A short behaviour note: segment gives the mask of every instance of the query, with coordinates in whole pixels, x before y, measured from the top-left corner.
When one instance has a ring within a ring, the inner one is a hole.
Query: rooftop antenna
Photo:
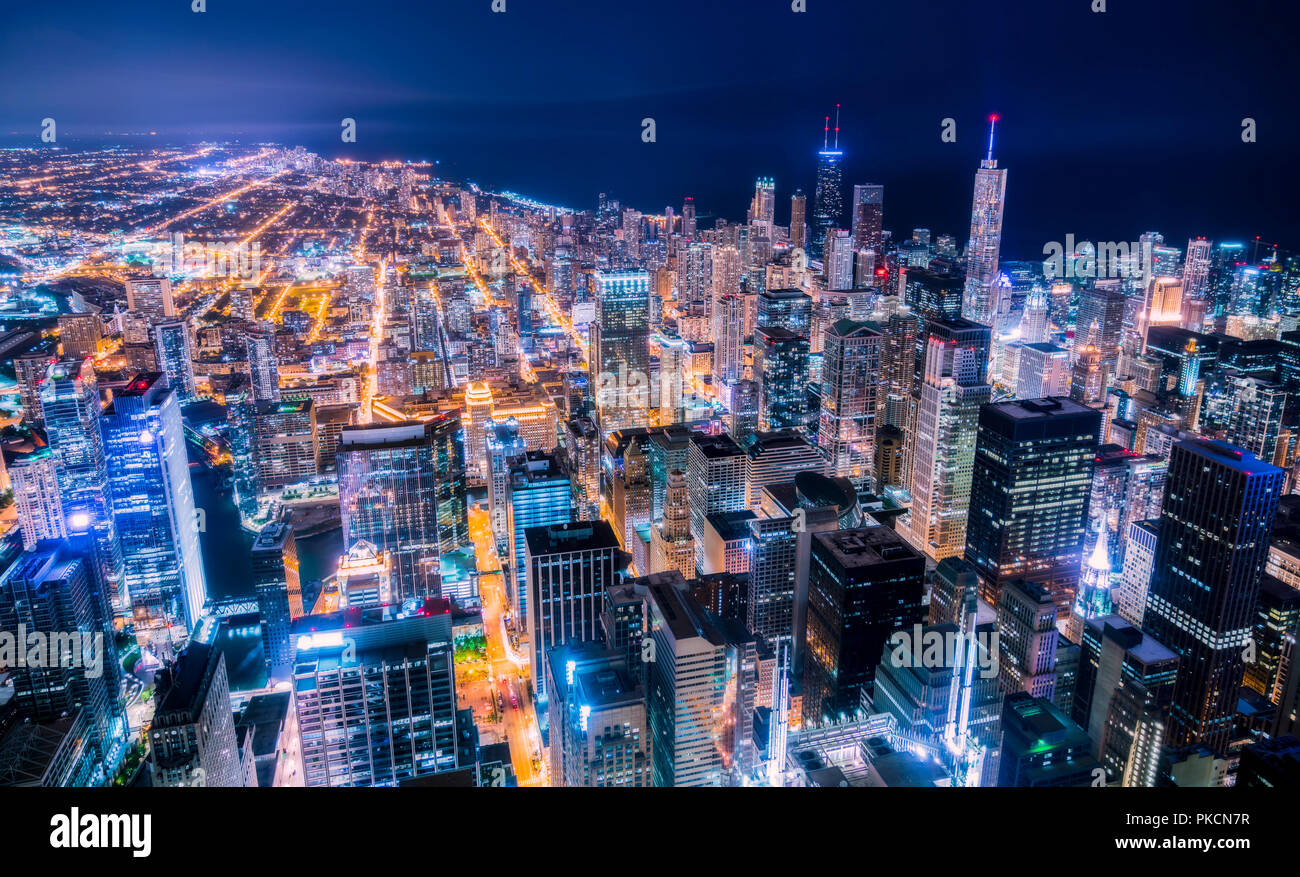
[[[840,105],[841,104],[837,103],[836,122],[835,131],[836,135],[835,142],[835,148],[838,152],[838,136],[840,129],[839,123],[840,109]]]
[[[824,137],[824,144],[823,151],[828,150],[829,140],[829,115],[825,116]]]
[[[995,125],[998,120],[998,116],[996,113],[991,115],[989,119],[990,123],[990,128],[988,148],[987,160],[992,161]]]

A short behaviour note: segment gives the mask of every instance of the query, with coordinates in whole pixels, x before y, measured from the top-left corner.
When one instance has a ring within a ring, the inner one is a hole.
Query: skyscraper
[[[911,543],[936,561],[961,553],[965,543],[971,494],[971,468],[975,453],[975,436],[980,407],[990,399],[991,388],[986,382],[990,336],[988,327],[960,318],[930,321],[928,329],[910,482],[913,497],[908,532]]]
[[[173,298],[170,279],[166,278],[145,278],[126,280],[127,307],[130,311],[143,318],[151,325],[175,318],[178,314]]]
[[[41,539],[62,539],[67,535],[65,514],[59,488],[55,455],[37,431],[31,440],[22,443],[6,442],[2,447],[4,469],[8,474],[24,550],[31,550]]]
[[[869,482],[872,475],[872,449],[875,434],[882,334],[868,324],[842,318],[827,328],[824,335],[821,383],[821,403],[817,442],[830,461],[830,474],[847,477],[859,484]]]
[[[507,598],[519,628],[526,630],[531,619],[526,557],[526,531],[530,528],[566,523],[575,517],[571,476],[564,467],[561,457],[541,451],[529,451],[510,462],[507,483],[507,515],[506,528],[509,538],[508,562],[503,571],[504,580],[508,583],[513,578],[514,588],[507,587]]]
[[[57,462],[57,474],[63,511],[68,519],[88,523],[95,533],[101,575],[106,583],[115,609],[125,611],[127,596],[121,591],[122,550],[110,495],[100,399],[94,369],[90,361],[68,361],[49,365],[39,396],[48,441]]]
[[[648,710],[652,744],[654,786],[719,786],[722,779],[723,763],[718,744],[725,705],[727,639],[705,610],[691,597],[684,582],[652,576],[647,581],[649,635],[653,643]]]
[[[159,370],[166,374],[169,385],[183,404],[195,396],[195,386],[193,370],[193,356],[190,342],[188,324],[183,320],[170,320],[153,325],[156,360]]]
[[[295,627],[294,699],[302,743],[303,778],[307,786],[395,786],[400,782],[454,769],[459,765],[462,745],[457,731],[454,654],[450,608],[446,601],[429,600],[417,614],[397,617],[390,610],[351,610],[303,619]]]
[[[460,434],[460,417],[447,413],[422,423],[378,424],[345,428],[341,433],[337,453],[340,503],[345,550],[363,539],[392,555],[394,598],[401,599],[440,595],[440,557],[469,542],[465,493],[464,457]]]
[[[214,646],[197,642],[189,645],[157,678],[157,706],[149,729],[150,761],[153,786],[171,786],[244,787],[245,776],[235,732],[225,655]]]
[[[1062,618],[1070,612],[1077,585],[1086,528],[1093,465],[1100,438],[1101,413],[1065,398],[1053,398],[989,404],[980,409],[970,497],[970,513],[964,555],[979,571],[982,598],[993,605],[1006,581],[1022,578],[1043,584],[1051,593]]]
[[[878,660],[887,640],[894,631],[924,622],[925,559],[888,526],[878,526],[813,534],[808,601],[805,715],[814,719],[846,713],[851,716],[858,710],[864,691],[871,692]]]
[[[755,330],[753,374],[759,389],[759,429],[766,431],[790,429],[808,430],[809,341],[807,336],[781,327],[760,327]]]
[[[812,223],[811,253],[813,258],[823,258],[825,243],[829,230],[841,226],[843,214],[842,187],[842,166],[843,152],[838,149],[839,120],[839,107],[837,103],[835,137],[833,147],[829,140],[830,116],[826,117],[823,148],[818,154],[818,159],[814,208]]]
[[[595,371],[598,424],[603,436],[618,429],[644,425],[647,419],[650,389],[649,350],[649,312],[650,278],[648,272],[642,271],[597,271],[594,276],[596,303],[596,320],[592,327],[592,366]]]
[[[994,317],[994,303],[992,299],[992,288],[998,277],[1000,247],[1007,173],[1005,168],[999,169],[993,155],[994,127],[998,118],[995,114],[990,119],[990,128],[987,158],[981,162],[975,178],[971,219],[971,228],[966,261],[966,276],[962,316],[979,323],[991,324]]]
[[[278,401],[280,396],[278,366],[274,348],[274,336],[269,331],[250,331],[246,337],[247,358],[249,365],[253,401]]]
[[[551,785],[571,787],[649,787],[652,783],[650,733],[646,711],[646,692],[639,683],[639,674],[630,672],[627,656],[594,642],[564,645],[550,650],[545,683],[547,694]],[[633,658],[640,671],[640,653]]]
[[[527,528],[524,532],[526,570],[534,678],[543,696],[547,654],[550,649],[572,642],[596,641],[599,637],[605,590],[617,582],[617,574],[624,566],[624,557],[612,527],[605,521],[567,522]]]
[[[271,522],[259,533],[251,548],[252,582],[261,617],[264,652],[269,677],[274,681],[288,678],[293,660],[291,633],[292,620],[304,615],[296,540],[291,526],[283,522]]]
[[[1177,653],[1181,659],[1167,741],[1172,747],[1199,742],[1224,752],[1231,737],[1238,696],[1244,673],[1243,651],[1252,636],[1259,587],[1285,473],[1226,442],[1184,439],[1172,447],[1144,624],[1148,633]]]
[[[876,184],[854,185],[852,205],[852,237],[855,251],[869,250],[875,252],[878,258],[883,256],[883,208],[884,186]]]
[[[806,197],[801,190],[796,190],[791,199],[791,215],[789,231],[790,245],[797,250],[805,247],[807,234],[806,207]]]
[[[103,413],[102,424],[108,479],[124,564],[123,587],[130,597],[138,637],[151,628],[160,640],[167,639],[166,628],[180,623],[188,633],[197,622],[208,596],[198,537],[200,522],[196,514],[179,402],[161,373],[138,374],[116,392],[112,403]]]

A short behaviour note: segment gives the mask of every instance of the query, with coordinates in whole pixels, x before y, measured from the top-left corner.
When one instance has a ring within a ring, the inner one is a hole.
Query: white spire
[[[1104,525],[1099,528],[1098,538],[1093,551],[1088,561],[1089,568],[1101,572],[1110,572],[1111,564],[1109,560],[1107,544],[1107,529]]]

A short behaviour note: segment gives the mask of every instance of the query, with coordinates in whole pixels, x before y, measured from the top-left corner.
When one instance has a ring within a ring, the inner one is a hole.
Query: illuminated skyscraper
[[[883,206],[884,186],[875,184],[854,185],[852,207],[852,236],[855,250],[872,250],[879,256],[883,254]]]
[[[446,601],[428,601],[420,613],[396,618],[390,610],[351,610],[305,618],[295,625],[294,708],[301,734],[303,775],[306,786],[388,786],[458,767],[463,745],[457,732],[454,652],[451,615]]]
[[[529,451],[522,457],[516,458],[510,463],[507,481],[507,517],[506,528],[509,538],[509,551],[507,563],[503,565],[503,578],[508,584],[513,578],[514,588],[507,587],[507,600],[520,628],[526,630],[530,619],[525,537],[526,529],[570,522],[574,516],[574,501],[570,475],[564,467],[561,457],[540,451]]]
[[[842,166],[843,152],[838,149],[839,120],[839,108],[837,104],[834,146],[829,142],[830,116],[826,117],[823,148],[818,154],[818,160],[814,209],[811,232],[811,256],[819,260],[823,257],[826,239],[831,229],[840,227],[843,218],[842,183]]]
[[[280,397],[278,367],[274,347],[274,336],[268,332],[258,331],[248,333],[246,339],[247,353],[254,401],[278,401]]]
[[[88,361],[61,361],[49,366],[39,396],[49,445],[55,456],[63,512],[70,521],[77,520],[92,527],[96,538],[101,575],[109,588],[114,608],[124,612],[127,597],[121,590],[122,550],[110,495],[104,436],[101,428],[102,411],[93,364]]]
[[[986,382],[990,333],[988,327],[960,318],[929,322],[910,483],[913,500],[908,533],[911,543],[936,561],[961,553],[966,540],[976,428],[980,407],[990,399],[991,388]]]
[[[67,535],[66,518],[60,493],[55,455],[37,432],[29,442],[7,442],[2,446],[4,470],[8,473],[24,550],[31,550],[41,539],[62,539]]]
[[[791,215],[789,233],[791,246],[796,249],[805,248],[807,232],[806,207],[806,197],[801,190],[796,190],[791,199]]]
[[[1070,612],[1079,578],[1094,462],[1100,438],[1101,416],[1097,411],[1060,397],[989,404],[980,409],[970,495],[970,515],[966,533],[965,558],[979,570],[982,598],[994,605],[1001,587],[1011,579],[1025,579],[1042,584],[1050,590],[1063,618]]]
[[[158,677],[156,710],[148,731],[152,785],[160,786],[244,787],[247,781],[235,732],[225,655],[213,645],[192,642]]]
[[[549,718],[551,781],[552,786],[581,787],[649,787],[652,783],[650,735],[646,712],[646,693],[639,683],[640,654],[630,659],[637,663],[630,665],[627,656],[594,642],[568,644],[551,649],[545,677]]]
[[[879,657],[891,632],[925,622],[924,593],[925,558],[889,527],[876,526],[814,534],[812,539],[808,602],[805,715],[813,719],[845,713],[855,715],[864,691],[871,692]]]
[[[779,327],[760,327],[755,330],[753,373],[759,388],[759,429],[764,431],[790,429],[807,430],[808,424],[809,342],[807,336]]]
[[[149,325],[160,323],[175,318],[178,314],[173,298],[170,279],[164,277],[126,280],[127,307],[130,311],[146,320]]]
[[[1252,636],[1260,582],[1285,473],[1230,444],[1218,441],[1186,440],[1173,445],[1144,623],[1146,631],[1182,657],[1167,741],[1172,747],[1201,742],[1224,753],[1232,736],[1238,696],[1244,673],[1243,652]]]
[[[137,374],[127,385],[116,390],[112,404],[103,412],[102,425],[108,478],[124,564],[123,588],[130,595],[138,638],[145,630],[154,629],[159,640],[167,639],[165,628],[179,623],[189,633],[198,620],[208,596],[198,537],[201,522],[196,513],[179,402],[162,373]]]
[[[824,335],[821,381],[821,403],[817,437],[818,445],[829,458],[831,466],[828,474],[848,477],[859,485],[871,480],[879,385],[880,354],[882,343],[882,334],[869,324],[842,318],[827,328]]]
[[[1006,169],[999,169],[993,155],[993,141],[994,127],[998,118],[995,114],[990,119],[990,131],[987,157],[981,163],[975,179],[971,220],[971,228],[966,261],[966,277],[962,315],[972,321],[991,325],[994,318],[992,288],[998,277],[998,271],[1007,173]]]
[[[188,326],[184,320],[169,320],[157,324],[152,328],[155,346],[155,353],[158,369],[167,375],[168,383],[183,404],[195,396],[195,386],[193,370],[193,359]]]
[[[459,415],[441,415],[425,423],[378,424],[345,428],[340,435],[337,457],[340,502],[345,550],[363,539],[392,555],[394,599],[404,599],[440,595],[440,555],[452,552],[469,541],[465,492],[465,467]]]
[[[526,528],[524,532],[524,562],[529,593],[528,607],[534,678],[543,697],[547,654],[551,649],[573,642],[594,642],[600,637],[600,618],[606,589],[618,582],[618,575],[625,565],[625,556],[609,523],[601,520],[590,522],[573,521]]]
[[[594,276],[596,303],[596,320],[592,327],[592,366],[596,373],[596,397],[598,424],[603,436],[618,429],[645,425],[648,416],[650,385],[649,358],[649,312],[650,278],[648,272],[642,271],[597,271]]]

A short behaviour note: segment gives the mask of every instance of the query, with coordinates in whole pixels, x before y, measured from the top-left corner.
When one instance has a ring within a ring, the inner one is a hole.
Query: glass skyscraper
[[[132,604],[138,636],[143,629],[163,629],[179,622],[191,632],[208,597],[198,538],[199,532],[178,399],[162,373],[141,373],[116,391],[112,405],[103,414],[103,440],[115,519],[122,548],[125,589]]]
[[[102,411],[95,372],[90,361],[65,360],[50,365],[40,391],[41,406],[48,440],[57,462],[57,477],[64,513],[68,521],[92,528],[98,545],[98,563],[115,611],[125,611],[128,598],[122,591],[122,553],[110,496],[104,439],[101,428]]]
[[[341,432],[337,455],[340,499],[345,552],[363,538],[393,557],[393,596],[399,600],[439,594],[440,557],[469,542],[465,493],[465,462],[459,415],[441,415],[430,421],[350,427]]]

